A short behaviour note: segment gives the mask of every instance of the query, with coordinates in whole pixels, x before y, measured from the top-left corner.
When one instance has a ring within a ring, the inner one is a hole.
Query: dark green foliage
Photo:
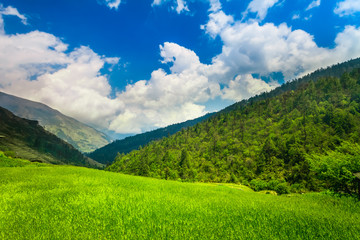
[[[345,141],[351,146],[360,142],[360,71],[357,69],[340,77],[324,77],[314,81],[308,81],[299,82],[296,90],[285,91],[279,94],[272,94],[236,104],[205,121],[163,140],[154,142],[143,148],[125,155],[118,155],[114,164],[108,167],[108,171],[114,171],[137,175],[142,175],[140,166],[144,164],[150,167],[146,175],[157,178],[174,179],[180,178],[185,181],[232,182],[249,183],[256,189],[268,188],[281,193],[286,193],[290,190],[300,192],[307,190],[318,190],[322,187],[331,187],[331,179],[315,174],[312,158],[324,158]],[[340,186],[337,191],[348,191],[344,186]],[[342,172],[345,176],[350,176],[348,172]],[[278,184],[273,183],[278,180]]]
[[[250,183],[250,187],[256,191],[268,190],[272,190],[278,193],[279,194],[286,194],[290,193],[290,188],[288,184],[284,181],[274,180],[272,180],[268,182],[263,180],[257,179],[253,179]]]
[[[0,107],[0,151],[4,151],[7,156],[14,157],[19,157],[27,159],[31,161],[59,164],[69,164],[83,166],[90,166],[90,160],[69,144],[58,138],[54,135],[46,131],[35,121],[20,118],[14,115],[9,111]]]
[[[309,159],[312,167],[320,179],[324,180],[325,187],[337,192],[353,195],[357,194],[358,188],[358,180],[353,174],[360,172],[360,145],[348,142],[344,142],[333,151],[329,151],[324,155],[319,155],[315,154],[310,156]]]
[[[174,134],[184,128],[192,126],[208,118],[214,114],[208,114],[204,116],[193,120],[191,120],[177,124],[175,124],[162,128],[141,134],[125,138],[121,140],[117,140],[103,147],[102,147],[87,155],[91,158],[101,163],[106,164],[111,164],[114,160],[118,153],[122,154],[123,153],[128,153],[134,150],[139,149],[140,146],[146,146],[150,141],[158,140],[164,137],[167,137]]]

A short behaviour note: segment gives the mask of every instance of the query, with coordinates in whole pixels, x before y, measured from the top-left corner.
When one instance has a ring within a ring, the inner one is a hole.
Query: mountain
[[[65,141],[69,143],[82,152],[90,152],[109,143],[110,139],[104,134],[74,119],[64,115],[58,111],[51,108],[41,103],[35,102],[0,92],[0,106],[7,109],[20,117],[28,119],[35,120],[48,131],[54,134]]]
[[[193,120],[189,120],[185,122],[171,125],[166,127],[129,137],[121,140],[117,140],[103,147],[102,147],[87,155],[91,158],[99,162],[104,164],[108,164],[113,162],[118,153],[128,153],[133,150],[137,149],[141,146],[145,146],[150,142],[156,140],[172,135],[179,131],[183,129],[194,125],[211,117],[214,113],[210,113],[198,118]]]
[[[102,165],[87,157],[86,157],[72,146],[51,133],[47,132],[43,127],[39,126],[37,121],[24,119],[16,116],[6,109],[0,107],[0,150],[11,156],[25,158],[31,161],[58,164],[67,164],[81,166],[101,167]]]
[[[360,88],[360,69],[353,69],[351,73],[345,73],[339,78],[330,75],[334,68],[330,68],[317,71],[319,78],[307,77],[282,86],[272,91],[235,104],[211,117],[207,120],[167,138],[153,142],[139,150],[117,156],[115,161],[107,170],[122,173],[168,179],[180,179],[188,181],[233,182],[247,184],[256,190],[273,189],[283,193],[289,191],[317,190],[321,187],[328,187],[342,192],[353,193],[356,186],[356,180],[352,173],[360,172]],[[343,65],[339,64],[334,69],[342,69]]]

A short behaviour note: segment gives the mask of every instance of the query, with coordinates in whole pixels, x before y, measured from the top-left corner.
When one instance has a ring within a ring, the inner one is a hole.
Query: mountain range
[[[107,144],[111,141],[109,137],[103,133],[76,120],[63,114],[58,111],[51,108],[44,104],[28,100],[4,93],[0,91],[0,107],[7,109],[19,117],[38,121],[40,125],[44,127],[48,131],[54,134],[65,141],[69,143],[82,152],[90,152]]]
[[[71,145],[49,132],[39,125],[37,121],[21,118],[16,116],[12,113],[4,108],[0,107],[0,151],[3,151],[7,155],[15,158],[18,157],[30,160],[31,161],[55,164],[64,164],[80,166],[97,167],[102,167],[102,165],[85,156]]]

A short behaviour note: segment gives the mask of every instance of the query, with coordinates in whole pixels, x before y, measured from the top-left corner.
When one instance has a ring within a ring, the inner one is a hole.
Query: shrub
[[[268,183],[266,181],[258,179],[253,179],[252,181],[251,179],[250,186],[251,188],[256,191],[259,191],[268,189]]]
[[[290,192],[290,188],[287,184],[286,182],[282,182],[284,183],[280,183],[274,187],[276,188],[272,189],[277,192],[277,193],[281,195],[282,194],[289,194]]]
[[[360,146],[357,144],[353,144],[345,142],[334,151],[328,151],[326,155],[311,155],[308,159],[311,165],[312,170],[317,173],[317,177],[325,183],[325,187],[336,192],[341,193],[352,194],[356,193],[357,189],[357,180],[353,173],[360,172]]]

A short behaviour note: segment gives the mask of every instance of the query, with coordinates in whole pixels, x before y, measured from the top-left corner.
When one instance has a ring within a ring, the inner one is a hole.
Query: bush
[[[16,153],[13,151],[6,151],[5,150],[4,155],[8,157],[15,158],[16,157]]]
[[[268,183],[266,181],[258,179],[253,179],[252,181],[251,179],[250,186],[251,188],[256,191],[259,191],[268,189]]]
[[[289,194],[290,192],[290,188],[287,184],[286,182],[282,182],[284,183],[280,183],[274,187],[276,188],[272,189],[277,192],[277,193],[281,195],[282,194]]]
[[[268,182],[258,179],[254,179],[250,182],[250,186],[253,190],[257,191],[268,190],[272,190],[276,192],[276,193],[280,195],[282,194],[286,194],[290,193],[290,188],[286,182],[277,180],[272,180]]]
[[[312,170],[317,173],[317,177],[325,183],[325,187],[336,192],[340,193],[353,194],[357,192],[357,180],[353,173],[360,172],[360,146],[357,144],[353,144],[345,142],[334,151],[330,151],[325,155],[311,155],[308,159],[311,165]]]

